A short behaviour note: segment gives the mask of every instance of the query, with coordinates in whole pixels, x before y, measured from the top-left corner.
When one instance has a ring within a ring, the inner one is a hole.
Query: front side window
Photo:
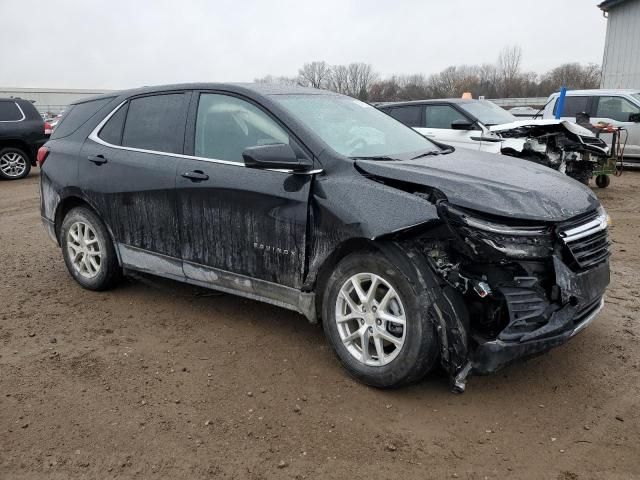
[[[442,129],[452,129],[451,124],[455,121],[461,120],[466,122],[470,121],[465,116],[452,107],[447,105],[433,105],[426,107],[426,124],[427,128]]]
[[[16,103],[12,101],[0,101],[0,121],[7,122],[14,122],[22,120],[24,116]]]
[[[628,122],[630,115],[640,113],[640,107],[636,106],[626,99],[622,97],[612,96],[608,97],[599,97],[595,116],[598,118],[605,118],[622,122]]]
[[[135,98],[130,101],[122,136],[122,146],[167,153],[181,153],[184,141],[184,127],[186,116],[186,107],[185,96],[182,92],[175,94],[164,94]]]
[[[242,152],[249,147],[272,144],[289,144],[289,136],[277,123],[258,107],[244,100],[229,95],[201,93],[198,108],[195,133],[195,156],[200,157],[239,162],[243,162]]]
[[[374,157],[411,158],[416,152],[435,151],[440,150],[435,145],[414,130],[404,125],[380,110],[365,103],[346,96],[317,94],[291,94],[289,95],[273,95],[272,98],[302,122],[332,149],[339,154],[350,157]]]
[[[589,97],[585,96],[566,96],[564,102],[563,110],[560,116],[563,117],[575,117],[581,113],[588,112],[588,103]],[[557,114],[559,99],[557,99],[555,104],[553,114]]]
[[[421,116],[422,106],[409,106],[397,107],[393,108],[388,112],[392,117],[406,125],[412,127],[422,127]]]

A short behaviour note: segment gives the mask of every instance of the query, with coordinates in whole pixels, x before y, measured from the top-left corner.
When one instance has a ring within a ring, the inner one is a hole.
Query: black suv
[[[608,217],[591,191],[561,174],[529,162],[474,152],[440,147],[384,113],[353,98],[313,89],[264,85],[223,84],[189,84],[132,90],[98,97],[72,105],[46,145],[41,178],[42,219],[51,237],[60,245],[68,270],[81,286],[99,291],[111,287],[127,271],[145,272],[259,300],[300,312],[312,322],[322,321],[328,341],[349,373],[370,385],[390,387],[422,378],[439,360],[448,371],[455,390],[463,390],[468,373],[487,374],[516,359],[536,354],[563,343],[584,327],[600,312],[609,278]]]
[[[37,151],[48,140],[48,135],[46,135],[44,122],[37,110],[31,102],[23,99],[0,99],[0,178],[10,180],[25,178],[29,173],[32,165],[36,165]]]

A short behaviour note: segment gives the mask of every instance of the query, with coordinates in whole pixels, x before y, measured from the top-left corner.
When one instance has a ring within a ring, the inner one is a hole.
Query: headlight
[[[598,210],[599,216],[599,218],[602,218],[605,223],[606,223],[607,227],[611,227],[612,223],[612,220],[608,213],[606,212],[605,208],[601,205]]]
[[[448,211],[454,227],[458,228],[465,237],[465,242],[473,249],[476,254],[483,254],[477,249],[489,247],[493,251],[510,258],[520,259],[549,257],[553,250],[551,228],[543,225],[508,225],[472,216],[466,212],[450,207]]]

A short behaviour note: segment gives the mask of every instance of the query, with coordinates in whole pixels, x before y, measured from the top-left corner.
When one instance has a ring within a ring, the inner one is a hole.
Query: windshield
[[[312,130],[337,153],[351,157],[386,157],[383,159],[411,159],[415,154],[433,151],[440,152],[439,148],[420,134],[370,105],[349,97],[333,95],[279,95],[272,97]]]
[[[480,122],[486,126],[500,125],[517,121],[517,118],[513,115],[492,102],[481,100],[480,101],[466,102],[462,102],[458,105],[466,111],[477,118]]]
[[[634,93],[630,95],[635,98],[638,102],[639,104],[640,102],[640,93]]]

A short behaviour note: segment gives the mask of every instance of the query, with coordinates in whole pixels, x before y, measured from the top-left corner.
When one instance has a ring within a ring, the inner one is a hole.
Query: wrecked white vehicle
[[[521,120],[490,101],[462,99],[445,99],[384,104],[378,107],[393,117],[418,131],[429,138],[453,147],[470,149],[522,158],[557,170],[583,183],[587,184],[598,164],[604,162],[609,155],[607,144],[595,136],[590,130],[568,120]]]

